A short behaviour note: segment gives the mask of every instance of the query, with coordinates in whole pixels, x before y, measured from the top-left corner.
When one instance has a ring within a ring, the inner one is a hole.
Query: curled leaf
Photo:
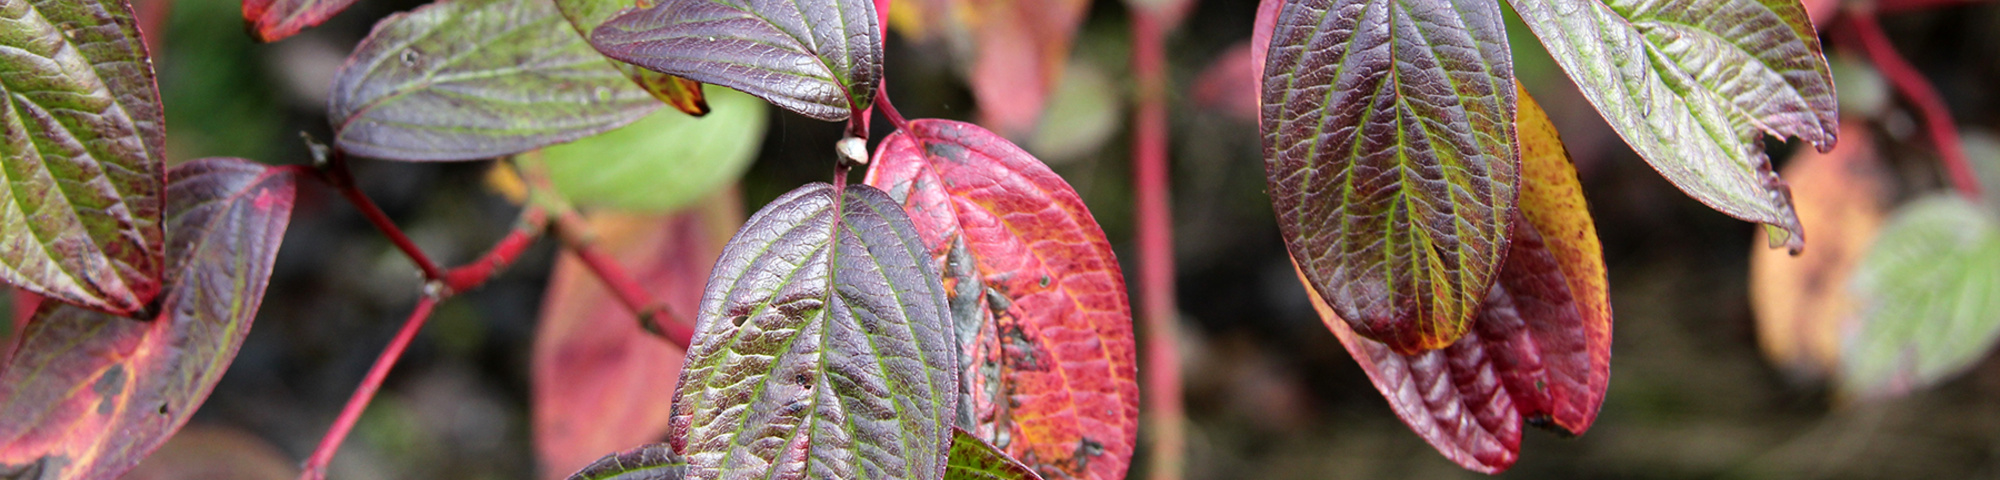
[[[967,392],[958,423],[1049,478],[1124,479],[1133,449],[1139,419],[1132,317],[1121,270],[1101,228],[1069,184],[1019,147],[976,125],[944,120],[917,120],[881,143],[866,182],[889,192],[910,215],[933,264],[943,273],[960,354],[958,367]]]
[[[202,159],[181,166],[170,172],[169,247],[175,265],[162,314],[151,320],[126,319],[58,303],[43,303],[19,347],[0,372],[0,424],[0,473],[25,474],[26,478],[117,479],[160,445],[190,417],[222,375],[247,334],[268,282],[271,266],[289,219],[295,179],[289,169],[266,167],[238,159]]]
[[[869,107],[882,74],[882,39],[871,0],[663,0],[645,8],[624,12],[601,24],[589,35],[590,43],[607,57],[678,77],[737,89],[808,117],[839,122]]]
[[[688,457],[690,479],[933,479],[943,475],[952,419],[957,407],[959,378],[944,292],[910,220],[886,194],[865,185],[810,184],[779,197],[753,216],[724,249],[709,280],[676,397],[670,439]]]
[[[161,291],[165,267],[162,222],[165,175],[163,122],[153,71],[128,4],[118,1],[82,0],[13,1],[0,8],[7,20],[0,29],[0,89],[9,105],[0,116],[0,181],[9,187],[0,190],[0,280],[41,295],[92,309],[123,315],[140,313]]]
[[[1838,122],[1832,78],[1808,14],[1798,0],[1699,0],[1679,2],[1651,2],[1640,0],[1509,0],[1525,23],[1593,105],[1637,153],[1688,195],[1728,215],[1773,226],[1772,245],[1785,245],[1795,252],[1803,247],[1803,233],[1786,187],[1762,151],[1760,135],[1803,138],[1825,152],[1834,145]]]
[[[1514,128],[1515,96],[1511,58],[1498,4],[1492,0],[1407,1],[1403,0],[1302,0],[1286,2],[1276,17],[1263,77],[1261,124],[1269,190],[1287,246],[1313,286],[1358,333],[1406,354],[1441,348],[1463,335],[1500,266],[1514,213],[1519,165]]]
[[[688,465],[685,458],[677,454],[667,444],[651,444],[604,456],[570,476],[567,480],[683,480]]]
[[[385,18],[360,44],[336,76],[328,110],[338,148],[357,155],[408,161],[447,161],[487,159],[583,138],[626,125],[657,109],[660,104],[592,50],[547,0],[446,0]]]

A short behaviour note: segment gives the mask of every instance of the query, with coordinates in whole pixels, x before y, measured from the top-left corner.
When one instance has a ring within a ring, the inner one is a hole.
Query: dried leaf
[[[652,444],[605,456],[590,464],[577,473],[568,477],[568,480],[683,480],[688,465],[685,458],[677,454],[666,444]]]
[[[1261,92],[1263,141],[1269,190],[1287,246],[1315,288],[1357,332],[1407,354],[1444,347],[1468,331],[1481,299],[1494,281],[1507,246],[1520,170],[1514,130],[1515,102],[1511,58],[1498,4],[1491,0],[1451,0],[1433,5],[1402,0],[1302,0],[1285,3],[1275,20]]]
[[[536,450],[546,478],[558,478],[584,467],[603,452],[662,439],[668,430],[674,389],[681,372],[683,350],[643,331],[630,312],[573,255],[562,255],[550,279],[531,359],[532,411]],[[714,195],[699,208],[670,216],[628,215],[600,212],[590,216],[593,238],[600,251],[630,266],[635,279],[676,312],[696,313],[708,274],[728,237],[742,222],[739,198],[733,192]]]
[[[1804,235],[1786,188],[1762,152],[1760,135],[1803,138],[1825,152],[1834,145],[1838,121],[1832,78],[1810,19],[1798,0],[1700,0],[1672,2],[1633,0],[1509,0],[1525,23],[1608,122],[1652,166],[1691,197],[1736,218],[1772,226],[1772,244],[1801,250]]]
[[[328,108],[338,147],[355,155],[410,161],[449,161],[493,158],[587,137],[631,123],[656,109],[660,104],[592,50],[547,0],[446,0],[383,19],[355,51],[336,77]]]
[[[678,77],[737,89],[808,117],[829,121],[842,121],[869,107],[882,74],[882,39],[871,0],[662,0],[651,6],[621,13],[596,28],[588,38],[607,57]]]
[[[2000,225],[1990,213],[1955,195],[1941,194],[1917,200],[1899,209],[1881,231],[1855,271],[1849,287],[1858,298],[1860,322],[1844,341],[1839,383],[1843,393],[1868,398],[1893,397],[1940,382],[1961,373],[1979,359],[1985,357],[2000,336]]]
[[[600,135],[546,148],[541,153],[550,180],[557,191],[576,206],[605,208],[639,212],[672,212],[735,182],[754,160],[763,140],[768,116],[766,103],[754,97],[718,86],[713,97],[714,112],[698,118],[662,109],[634,123]]]
[[[39,0],[16,2],[0,7],[8,21],[0,29],[0,88],[10,104],[0,118],[0,181],[10,186],[0,194],[0,281],[72,304],[121,315],[134,314],[146,308],[162,289],[165,252],[161,220],[165,179],[163,121],[153,72],[128,3],[91,0]]]
[[[710,278],[676,398],[670,440],[688,457],[690,479],[932,479],[943,475],[959,381],[944,292],[910,220],[886,194],[865,185],[835,186],[815,183],[783,195],[755,214],[727,245]]]
[[[255,40],[262,42],[274,42],[294,35],[307,28],[319,25],[351,6],[356,0],[243,0],[243,14],[247,29]]]
[[[244,339],[260,303],[291,210],[295,178],[288,168],[270,168],[239,159],[202,159],[178,167],[171,172],[168,247],[176,266],[160,317],[146,321],[126,319],[57,303],[44,303],[26,332],[22,346],[0,372],[0,417],[10,421],[0,423],[0,473],[34,478],[111,479],[119,476],[160,445],[190,417],[222,375]]]
[[[958,424],[1049,477],[1112,480],[1126,478],[1138,424],[1138,392],[1132,318],[1121,270],[1102,230],[1071,186],[1035,158],[997,135],[975,125],[945,120],[918,120],[881,143],[866,183],[887,190],[909,212],[932,262],[943,274],[960,351],[959,367],[967,391]]]
[[[1844,142],[1831,153],[1803,152],[1789,162],[1783,175],[1793,184],[1794,203],[1808,235],[1816,240],[1812,248],[1795,257],[1777,249],[1754,248],[1751,256],[1750,281],[1752,306],[1756,315],[1759,339],[1766,357],[1792,374],[1805,378],[1821,378],[1839,369],[1842,335],[1856,324],[1856,303],[1849,290],[1850,277],[1882,225],[1892,185],[1864,126],[1848,126],[1843,133]]]

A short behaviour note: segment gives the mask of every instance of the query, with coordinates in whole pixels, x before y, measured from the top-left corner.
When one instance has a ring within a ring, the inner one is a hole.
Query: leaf
[[[1357,332],[1405,354],[1444,347],[1463,335],[1504,257],[1517,189],[1519,161],[1514,139],[1515,99],[1511,59],[1498,5],[1492,0],[1457,0],[1414,4],[1409,0],[1304,0],[1286,2],[1276,19],[1262,86],[1262,126],[1268,185],[1286,243],[1315,288]]]
[[[868,108],[882,76],[882,39],[873,5],[870,0],[662,0],[648,7],[619,14],[596,28],[588,38],[607,57],[678,77],[733,88],[764,99],[773,104],[822,121],[841,121]]]
[[[783,195],[755,214],[726,246],[710,278],[676,398],[670,440],[690,459],[689,478],[858,479],[932,479],[943,474],[951,418],[957,407],[958,365],[949,332],[945,297],[912,224],[886,194],[866,185],[835,186],[815,183]]]
[[[909,212],[933,265],[943,273],[959,348],[959,371],[967,390],[957,423],[1051,478],[1124,479],[1136,439],[1138,404],[1132,317],[1121,270],[1102,230],[1071,186],[1040,162],[1005,139],[975,125],[945,120],[918,120],[882,141],[866,183],[888,191]]]
[[[561,255],[549,283],[531,357],[532,411],[536,450],[546,478],[556,478],[581,468],[604,452],[665,437],[671,416],[671,398],[681,369],[684,350],[643,331],[633,316],[573,255]],[[677,312],[695,313],[710,269],[729,235],[742,223],[741,200],[733,193],[713,195],[698,208],[673,215],[624,215],[600,211],[589,217],[593,240],[603,253],[629,266],[635,279]]]
[[[26,332],[23,344],[0,372],[0,417],[10,421],[0,423],[0,475],[13,474],[28,478],[113,479],[131,468],[188,420],[226,369],[247,334],[260,302],[291,211],[295,178],[289,168],[269,168],[239,159],[202,159],[179,166],[170,172],[168,246],[175,268],[160,317],[146,321],[126,319],[57,303],[44,303]]]
[[[657,99],[689,115],[702,116],[710,111],[700,83],[648,70],[628,63],[612,61],[616,67]],[[587,38],[591,31],[623,9],[636,7],[639,3],[633,0],[555,0],[556,6],[579,34]]]
[[[951,448],[944,480],[1042,480],[1041,476],[975,435],[960,428],[953,428]]]
[[[1989,213],[1956,196],[1939,194],[1912,202],[1895,213],[1863,257],[1849,285],[1859,301],[1860,324],[1844,342],[1839,384],[1844,393],[1870,398],[1894,397],[1953,377],[1987,354],[2000,334],[2000,227]]]
[[[0,12],[7,20],[0,31],[0,90],[10,104],[0,116],[0,182],[9,185],[0,193],[0,280],[30,291],[88,308],[127,316],[145,309],[161,289],[165,255],[161,217],[165,179],[163,122],[152,68],[127,3],[89,0],[39,0],[9,3]]]
[[[292,36],[307,28],[317,26],[351,6],[355,0],[243,0],[243,16],[248,30],[253,38],[259,42],[275,42]]]
[[[1698,0],[1679,2],[1648,2],[1637,0],[1509,0],[1527,25],[1607,121],[1651,165],[1690,196],[1730,216],[1773,226],[1772,246],[1785,245],[1795,252],[1803,247],[1803,233],[1786,188],[1763,153],[1759,134],[1802,138],[1825,152],[1834,145],[1838,121],[1832,78],[1808,15],[1798,0]]]
[[[688,466],[685,458],[677,454],[667,444],[651,444],[602,457],[568,478],[570,480],[681,480],[684,476]]]
[[[1856,324],[1856,303],[1848,288],[1852,274],[1882,225],[1892,185],[1864,126],[1850,123],[1842,134],[1843,143],[1830,153],[1803,152],[1787,164],[1784,175],[1794,187],[1796,208],[1809,237],[1816,239],[1812,248],[1795,257],[1777,249],[1753,248],[1750,269],[1751,306],[1756,315],[1759,343],[1768,360],[1801,378],[1822,378],[1839,368],[1842,335]]]
[[[195,423],[182,429],[156,451],[124,476],[122,480],[286,480],[298,477],[298,464],[269,443],[249,432],[231,427],[211,426]]]
[[[630,81],[582,40],[547,0],[446,0],[383,19],[355,51],[336,77],[328,109],[338,147],[355,155],[410,161],[456,161],[499,157],[590,136],[631,123],[656,109],[660,104]]]
[[[557,191],[579,206],[599,207],[642,212],[671,212],[738,180],[754,159],[763,139],[767,121],[766,104],[754,97],[720,87],[710,99],[716,110],[700,118],[662,110],[611,132],[543,149],[543,156],[549,176]]]
[[[1608,387],[1611,332],[1610,304],[1601,250],[1572,165],[1546,115],[1522,90],[1518,126],[1523,160],[1520,220],[1514,223],[1515,238],[1495,286],[1485,296],[1471,331],[1447,348],[1414,354],[1400,354],[1386,345],[1358,335],[1317,293],[1307,288],[1320,315],[1405,423],[1447,458],[1471,470],[1487,473],[1503,472],[1517,460],[1522,422],[1546,427],[1566,435],[1581,435],[1592,425]]]
[[[951,51],[964,53],[958,64],[978,106],[978,123],[1013,138],[1035,133],[1046,109],[1063,107],[1054,98],[1065,76],[1075,37],[1093,3],[1089,0],[897,0],[890,12],[891,22],[905,37],[919,42],[939,38],[950,40]]]

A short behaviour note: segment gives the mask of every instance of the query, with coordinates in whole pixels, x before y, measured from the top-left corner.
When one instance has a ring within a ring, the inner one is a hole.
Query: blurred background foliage
[[[1754,227],[1713,212],[1682,195],[1633,154],[1603,122],[1519,23],[1512,22],[1517,74],[1550,114],[1575,158],[1604,242],[1616,316],[1613,381],[1600,422],[1580,440],[1529,434],[1511,478],[1958,478],[2000,476],[2000,361],[1981,359],[1963,376],[1901,399],[1856,403],[1762,358],[1747,285]],[[1256,1],[1213,0],[1199,4],[1170,44],[1175,229],[1189,406],[1191,479],[1448,478],[1477,476],[1447,462],[1402,425],[1311,309],[1289,266],[1265,195],[1257,129],[1242,105],[1248,78],[1203,73],[1249,38]],[[330,189],[305,183],[262,312],[238,358],[190,427],[144,466],[134,478],[205,478],[200,461],[247,462],[265,478],[278,478],[312,447],[412,304],[421,279],[411,265]],[[541,479],[531,444],[529,354],[554,255],[546,241],[485,287],[443,305],[393,375],[331,468],[335,478]],[[309,157],[299,133],[326,139],[325,103],[332,75],[377,18],[421,5],[417,0],[365,0],[321,27],[275,44],[256,44],[242,31],[238,3],[232,0],[139,0],[143,8],[169,8],[163,48],[155,52],[168,121],[171,159],[235,155],[271,163],[305,163]],[[1091,2],[1043,115],[1015,139],[1044,158],[1082,194],[1122,255],[1131,247],[1126,16],[1121,2]],[[2000,165],[2000,4],[1983,4],[1884,16],[1896,47],[1939,87],[1979,161]],[[482,186],[490,162],[428,164],[355,161],[360,186],[443,264],[467,261],[510,228],[516,208]],[[1943,187],[1916,118],[1849,51],[1831,54],[1850,131],[1870,137],[1890,178],[1885,189],[1894,204]],[[938,39],[915,44],[899,33],[888,40],[890,94],[908,117],[980,119],[962,44]],[[841,127],[769,109],[768,129],[739,187],[746,212],[807,181],[822,181]],[[1783,166],[1800,145],[1774,145],[1773,157]]]

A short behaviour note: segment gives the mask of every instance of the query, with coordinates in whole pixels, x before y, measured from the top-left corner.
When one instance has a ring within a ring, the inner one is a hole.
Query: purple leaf
[[[843,121],[869,107],[882,74],[882,38],[872,0],[665,0],[649,7],[624,13],[600,25],[590,36],[590,43],[609,57],[663,73],[740,90],[806,116],[827,121]]]

